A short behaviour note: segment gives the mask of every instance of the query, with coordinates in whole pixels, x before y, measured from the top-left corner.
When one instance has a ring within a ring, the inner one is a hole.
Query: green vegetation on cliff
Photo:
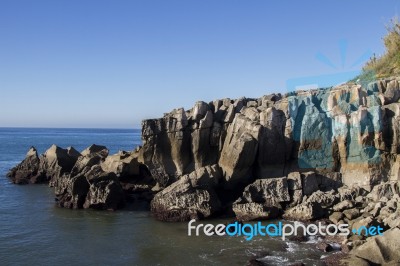
[[[383,39],[386,50],[384,54],[379,57],[373,56],[365,65],[362,70],[361,75],[356,78],[361,80],[363,82],[367,82],[371,81],[375,79],[384,78],[400,75],[400,24],[396,17],[390,21],[390,22],[387,28],[388,33]]]

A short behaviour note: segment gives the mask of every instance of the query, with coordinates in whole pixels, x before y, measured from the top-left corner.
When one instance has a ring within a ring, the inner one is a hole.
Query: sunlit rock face
[[[247,185],[256,179],[286,176],[292,172],[300,172],[315,171],[323,183],[332,181],[332,173],[337,173],[333,181],[349,185],[359,185],[368,189],[381,181],[394,180],[399,179],[400,163],[399,154],[400,128],[399,80],[392,78],[371,83],[364,87],[350,83],[331,88],[292,92],[285,95],[277,94],[264,96],[258,99],[241,98],[237,100],[224,99],[207,103],[198,101],[193,108],[187,111],[181,108],[165,114],[163,118],[143,121],[141,159],[162,188],[176,181],[183,175],[205,166],[217,164],[222,170],[223,177],[221,182],[225,188],[230,189],[240,184]]]

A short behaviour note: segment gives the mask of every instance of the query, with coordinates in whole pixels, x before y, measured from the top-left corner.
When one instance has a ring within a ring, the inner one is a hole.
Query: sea
[[[63,147],[73,146],[80,151],[93,144],[106,145],[112,154],[122,150],[132,150],[141,144],[140,129],[78,129],[22,128],[0,128],[0,265],[192,265],[248,265],[249,261],[258,258],[267,265],[289,265],[300,262],[306,265],[323,265],[320,259],[326,254],[316,249],[317,239],[310,239],[306,242],[284,241],[275,237],[256,237],[249,241],[243,236],[188,236],[188,223],[168,223],[155,220],[149,211],[128,208],[116,211],[74,210],[58,208],[55,204],[53,189],[45,185],[14,185],[6,177],[7,171],[21,161],[31,146],[36,147],[41,154],[53,144]],[[226,223],[227,220],[215,220],[202,221],[213,224]]]

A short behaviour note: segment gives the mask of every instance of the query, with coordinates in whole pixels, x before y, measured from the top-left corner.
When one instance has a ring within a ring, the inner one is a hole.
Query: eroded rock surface
[[[114,155],[108,156],[109,152],[106,147],[97,145],[92,145],[80,153],[71,147],[66,149],[53,145],[43,155],[38,156],[36,149],[32,147],[28,152],[25,159],[21,163],[11,170],[8,175],[14,183],[43,183],[48,182],[54,190],[58,206],[72,209],[88,208],[114,210],[120,208],[124,205],[127,196],[150,201],[154,193],[151,191],[155,183],[149,174],[146,166],[138,162],[138,151],[126,152],[122,151]]]
[[[17,184],[38,183],[47,181],[43,176],[40,170],[40,160],[37,151],[34,147],[31,147],[27,153],[25,159],[19,164],[8,172],[7,175],[12,181],[13,183]]]
[[[220,201],[214,189],[221,179],[221,169],[216,165],[200,168],[190,174],[182,176],[180,179],[158,193],[155,196],[151,203],[151,210],[156,218],[163,221],[185,221],[193,219],[200,219],[209,217],[220,209],[221,205]]]

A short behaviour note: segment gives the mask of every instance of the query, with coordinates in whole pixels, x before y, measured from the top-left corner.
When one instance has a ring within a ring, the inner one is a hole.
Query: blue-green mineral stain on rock
[[[373,163],[379,163],[380,159],[380,151],[375,148],[371,142],[363,143],[361,137],[367,135],[372,135],[381,131],[381,123],[382,119],[381,115],[380,102],[376,91],[372,90],[363,90],[359,85],[347,90],[334,88],[322,89],[313,91],[296,93],[295,95],[288,97],[289,103],[288,109],[293,129],[293,140],[297,141],[304,144],[300,146],[298,157],[298,164],[300,168],[333,168],[332,146],[334,139],[339,138],[345,139],[347,143],[346,161],[349,163],[364,163],[367,161]],[[364,107],[369,102],[372,106],[368,108]]]
[[[333,172],[339,174],[342,182],[349,185],[356,184],[368,187],[373,184],[392,178],[398,178],[400,172],[392,169],[391,165],[400,164],[397,154],[400,150],[400,91],[398,77],[374,82],[362,87],[360,84],[350,83],[330,88],[291,92],[285,95],[277,94],[266,95],[257,99],[241,98],[236,100],[226,99],[216,100],[186,111],[182,109],[179,115],[174,111],[157,120],[162,124],[168,121],[181,121],[183,118],[185,123],[172,123],[168,131],[155,129],[154,120],[143,120],[143,136],[142,160],[161,186],[166,186],[179,179],[182,175],[190,173],[199,168],[215,164],[221,167],[223,175],[221,182],[232,188],[238,183],[246,183],[253,179],[287,176],[292,171],[316,171],[322,175]],[[183,139],[171,138],[172,134],[183,134]]]

